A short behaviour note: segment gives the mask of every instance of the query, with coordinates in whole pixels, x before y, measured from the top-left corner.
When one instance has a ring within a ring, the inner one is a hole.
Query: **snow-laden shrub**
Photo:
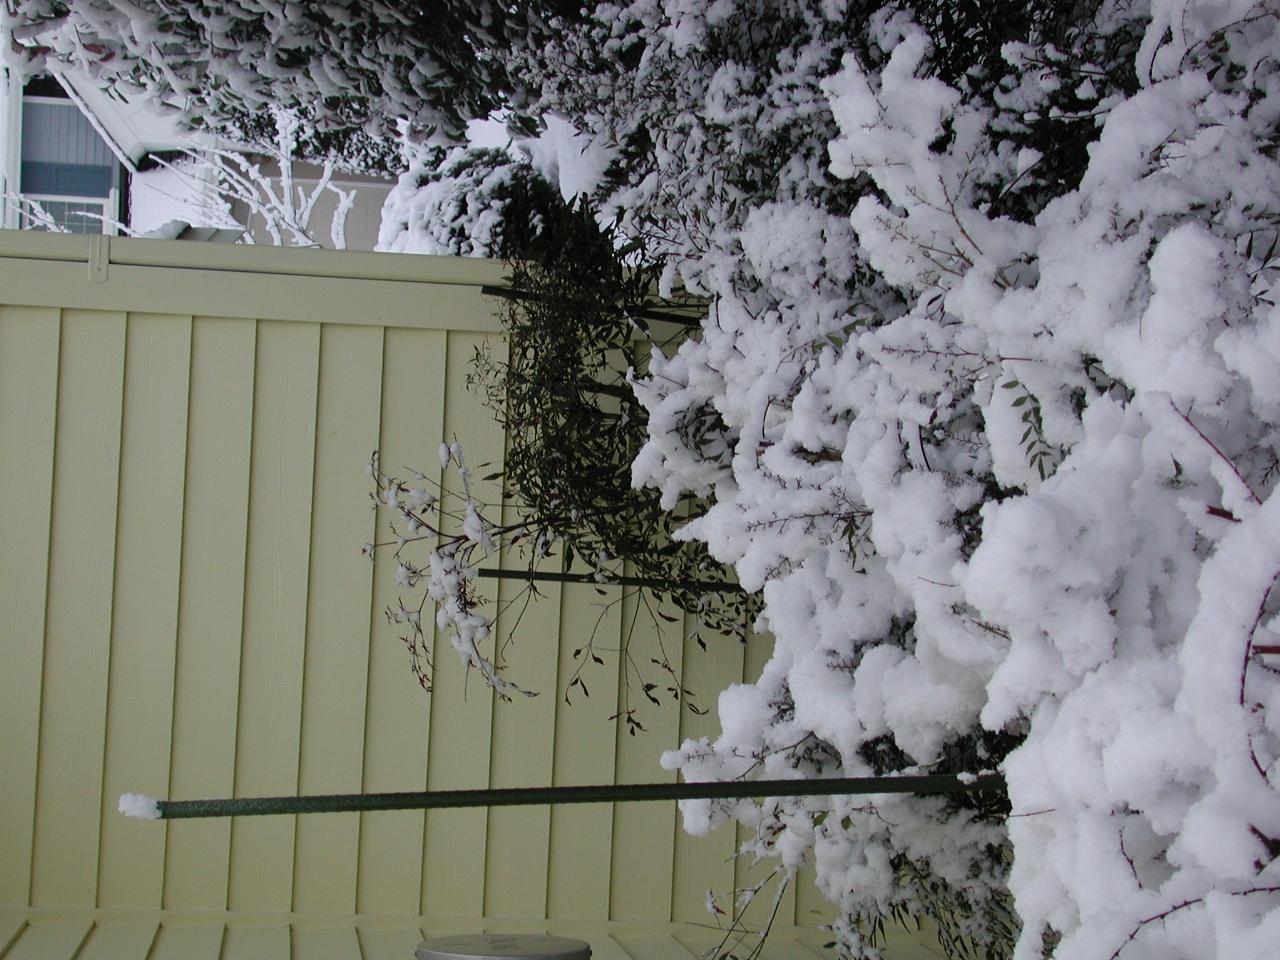
[[[638,387],[653,434],[635,469],[671,503],[683,490],[713,491],[715,505],[680,534],[702,540],[767,600],[762,620],[777,642],[760,682],[721,695],[722,736],[686,745],[666,760],[692,778],[815,774],[794,745],[822,745],[825,770],[869,774],[888,756],[896,769],[953,768],[960,746],[971,771],[999,763],[1010,785],[1007,825],[911,798],[833,801],[819,813],[795,803],[688,806],[685,823],[698,831],[729,816],[758,827],[756,848],[794,862],[811,849],[823,890],[843,908],[837,930],[846,952],[869,950],[857,923],[900,905],[930,913],[929,896],[901,871],[906,861],[951,887],[956,902],[978,907],[963,932],[999,953],[998,926],[980,922],[1003,872],[983,851],[1009,843],[1013,857],[1008,883],[1021,924],[1016,957],[1270,957],[1280,931],[1280,675],[1260,649],[1277,646],[1280,566],[1280,318],[1274,294],[1279,217],[1280,7],[1271,2],[1081,4],[1073,27],[1002,41],[1000,73],[945,71],[935,22],[892,4],[867,20],[868,51],[850,42],[838,70],[820,82],[839,133],[830,141],[830,171],[860,189],[851,211],[857,297],[817,285],[809,298],[795,284],[828,232],[753,208],[719,248],[684,253],[718,296],[700,341],[686,343]],[[725,472],[713,473],[674,427],[688,396],[711,404],[738,439]]]
[[[672,344],[699,326],[700,302],[689,298],[665,299],[655,296],[655,271],[635,244],[622,242],[614,231],[601,228],[587,205],[570,203],[529,163],[503,151],[454,149],[443,156],[427,154],[404,175],[385,203],[379,249],[400,252],[505,258],[508,272],[498,310],[505,336],[502,350],[478,349],[468,383],[487,401],[507,438],[502,474],[503,488],[526,511],[518,534],[511,539],[530,571],[554,552],[568,570],[578,560],[599,584],[621,584],[629,599],[641,591],[648,621],[668,636],[682,611],[692,616],[700,644],[722,636],[740,638],[760,602],[740,589],[700,542],[674,542],[670,534],[683,521],[662,506],[657,491],[632,487],[632,462],[646,438],[646,415],[628,382],[641,345],[660,336]],[[619,654],[623,691],[619,712],[632,733],[643,729],[641,699],[657,704],[666,694],[699,713],[695,693],[674,682],[674,671],[661,644],[642,654],[629,646],[634,623],[626,629]],[[704,449],[729,447],[714,411],[682,413],[681,434]],[[594,652],[594,632],[580,662],[604,663]],[[587,689],[577,673],[569,682]]]
[[[661,244],[672,254],[704,252],[726,242],[728,229],[740,223],[751,199],[769,197],[781,202],[815,201],[821,206],[841,193],[851,202],[856,193],[825,172],[825,143],[837,132],[816,80],[839,66],[841,18],[828,19],[816,3],[745,0],[710,4],[641,0],[597,5],[593,17],[580,27],[563,26],[542,49],[528,49],[522,69],[542,94],[533,110],[565,116],[598,145],[607,145],[612,160],[594,197],[604,217],[617,217],[622,229]]]
[[[556,189],[529,163],[500,150],[456,148],[445,153],[430,150],[416,160],[400,178],[384,203],[377,249],[386,252],[507,258],[529,251],[548,224],[559,217],[563,203]]]
[[[26,68],[60,70],[69,66],[124,93],[146,92],[193,124],[218,130],[237,125],[271,105],[311,112],[322,127],[385,131],[396,118],[455,140],[461,138],[467,120],[521,99],[522,77],[508,72],[500,52],[541,45],[550,15],[576,19],[579,5],[563,0],[494,3],[490,0],[437,0],[427,3],[397,0],[209,0],[25,0],[5,4],[0,22],[12,38],[10,61]]]
[[[729,280],[738,229],[755,206],[767,203],[812,205],[843,216],[869,187],[867,179],[838,177],[829,168],[827,146],[839,129],[822,84],[850,54],[876,70],[886,56],[867,25],[898,14],[926,26],[931,39],[925,66],[930,73],[984,99],[1009,99],[1007,50],[1024,50],[1028,73],[1077,77],[1054,97],[1055,116],[1010,112],[1000,117],[1008,153],[1034,142],[1039,160],[1010,190],[988,183],[986,200],[1018,216],[1029,216],[1056,190],[1073,187],[1087,160],[1085,150],[1097,102],[1136,85],[1136,78],[1109,70],[1109,65],[1132,58],[1138,37],[1126,24],[1101,24],[1091,15],[1098,3],[1047,4],[1025,0],[992,5],[951,0],[845,0],[817,3],[806,0],[720,0],[711,4],[632,0],[598,4],[583,23],[560,23],[545,46],[515,52],[519,70],[542,95],[527,110],[567,117],[611,163],[597,186],[595,201],[606,216],[617,217],[622,228],[661,244],[682,266],[687,282],[709,271],[708,285],[741,287],[757,281],[741,274]],[[1035,150],[1021,152],[1028,166]]]

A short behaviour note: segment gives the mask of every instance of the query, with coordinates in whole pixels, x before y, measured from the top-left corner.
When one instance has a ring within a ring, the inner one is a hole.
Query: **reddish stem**
[[[1259,505],[1263,502],[1250,486],[1235,464],[1190,418],[1188,414],[1184,413],[1173,406],[1174,410],[1181,418],[1215,453],[1231,470],[1254,502]]]

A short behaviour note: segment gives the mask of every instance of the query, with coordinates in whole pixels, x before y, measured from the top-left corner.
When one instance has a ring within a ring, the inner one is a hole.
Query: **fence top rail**
[[[244,245],[111,237],[107,255],[111,265],[178,268],[285,276],[400,281],[477,287],[501,284],[507,272],[503,262],[491,259],[277,247],[253,245],[251,256]],[[87,236],[0,229],[0,259],[40,260],[88,263],[92,253]]]

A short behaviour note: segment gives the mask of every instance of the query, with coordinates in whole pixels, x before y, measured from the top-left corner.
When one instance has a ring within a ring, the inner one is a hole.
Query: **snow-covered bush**
[[[563,0],[495,3],[490,0],[436,0],[430,3],[384,0],[182,0],[8,0],[1,23],[12,38],[10,62],[59,71],[69,65],[123,92],[147,91],[195,125],[221,129],[235,116],[238,123],[272,105],[311,111],[322,126],[382,129],[397,118],[453,139],[461,137],[467,118],[489,114],[520,93],[522,78],[508,73],[498,53],[541,43],[550,15],[575,19],[579,5]]]
[[[709,4],[640,0],[596,5],[594,17],[576,29],[565,24],[542,49],[528,49],[522,71],[542,89],[535,110],[563,116],[598,145],[606,145],[612,160],[594,194],[603,218],[616,217],[624,230],[664,245],[668,253],[689,261],[728,242],[754,199],[767,198],[786,203],[809,201],[839,207],[833,195],[844,195],[849,206],[857,193],[826,172],[825,144],[837,131],[816,80],[838,67],[844,14],[830,19],[816,3],[739,0]]]
[[[527,253],[539,235],[559,216],[563,203],[558,192],[532,165],[500,150],[455,148],[449,151],[427,150],[401,176],[385,201],[377,249],[389,252],[510,258]]]
[[[763,594],[776,651],[759,682],[722,695],[720,738],[686,745],[666,759],[692,779],[817,773],[793,745],[823,745],[823,771],[872,772],[888,741],[897,769],[951,767],[966,743],[968,770],[1001,762],[1009,784],[1008,827],[917,799],[835,800],[821,817],[797,804],[687,807],[686,824],[700,830],[731,815],[758,827],[758,846],[794,863],[811,848],[823,890],[844,908],[837,929],[849,953],[867,949],[855,922],[905,903],[929,913],[929,898],[901,872],[905,861],[949,885],[961,903],[981,907],[1003,872],[983,851],[1011,844],[1009,885],[1022,926],[1017,957],[1141,957],[1270,956],[1280,933],[1280,682],[1255,647],[1273,647],[1278,626],[1280,322],[1272,291],[1280,216],[1278,10],[1274,3],[1114,3],[1073,6],[1075,20],[999,38],[1000,69],[947,70],[939,25],[899,4],[877,11],[820,86],[840,133],[829,142],[830,171],[859,189],[843,240],[818,211],[789,220],[797,200],[753,202],[715,248],[684,247],[685,268],[719,295],[701,339],[656,362],[636,390],[650,411],[651,442],[636,461],[636,481],[659,486],[669,504],[684,491],[711,492],[716,505],[685,528]],[[726,470],[680,440],[679,414],[692,403],[710,403],[738,439]],[[853,291],[801,279],[843,242]],[[668,5],[655,10],[654,36],[687,40],[689,26]],[[966,932],[1000,952],[980,908]],[[994,754],[984,736],[1010,737]]]

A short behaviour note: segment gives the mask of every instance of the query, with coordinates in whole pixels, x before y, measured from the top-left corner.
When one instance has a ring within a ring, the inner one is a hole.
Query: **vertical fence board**
[[[420,593],[398,587],[394,579],[396,564],[391,547],[375,552],[369,659],[369,679],[364,736],[364,792],[413,791],[426,789],[431,696],[420,688],[410,669],[407,652],[398,639],[397,628],[386,623],[382,610],[403,600],[409,606]],[[383,470],[407,480],[406,467],[439,478],[437,448],[443,437],[446,336],[436,331],[387,330],[384,344],[382,418],[379,452]],[[417,811],[394,811],[361,815],[357,907],[360,913],[417,914],[421,895],[424,813]],[[392,537],[389,512],[381,512],[374,539],[381,541]],[[426,637],[431,640],[431,603],[424,610]],[[427,548],[415,549],[411,558],[421,563]]]
[[[695,956],[678,941],[669,936],[631,936],[617,938],[633,960],[696,960]]]
[[[478,918],[432,917],[422,916],[421,921],[423,935],[427,938],[484,933],[485,923]]]
[[[753,937],[743,938],[727,917],[719,917],[699,925],[689,924],[673,927],[672,938],[699,960],[711,960],[729,954],[735,957],[746,957],[757,943]]]
[[[354,926],[314,927],[299,926],[293,930],[293,952],[296,956],[310,960],[362,960],[361,949]]]
[[[621,945],[607,932],[586,932],[577,937],[588,942],[592,949],[592,960],[629,960],[629,955]]]
[[[435,683],[432,695],[428,776],[428,789],[482,788],[488,786],[492,714],[492,691],[476,676],[468,676],[445,636],[437,637],[434,656]],[[483,914],[486,853],[486,812],[482,809],[428,811],[426,819],[421,912],[425,914],[469,917]],[[465,380],[475,350],[484,340],[483,336],[450,331],[448,337],[445,418],[446,440],[462,442],[467,463],[480,475],[500,468],[503,450],[502,430],[467,390]],[[489,600],[483,612],[492,612],[497,593],[491,581],[483,583],[478,593]],[[461,499],[455,494],[442,497],[442,508],[456,511]],[[445,477],[446,489],[455,489],[459,481],[456,469],[450,469]],[[478,486],[475,493],[485,496],[485,488]],[[449,521],[445,529],[457,529]],[[492,500],[492,483],[487,492]],[[480,468],[486,462],[495,466]]]
[[[364,960],[406,960],[413,957],[417,946],[423,939],[421,931],[416,928],[363,929],[358,931],[359,946]]]
[[[291,960],[291,931],[288,925],[280,924],[268,926],[229,926],[224,937],[220,960]]]
[[[626,704],[638,705],[648,732],[634,737],[628,735],[620,722],[616,731],[616,782],[674,782],[675,774],[662,769],[657,759],[662,751],[679,745],[679,708],[665,688],[679,683],[682,644],[679,625],[656,619],[654,601],[646,592],[631,588],[623,598],[619,643],[629,650],[620,675],[619,710]],[[610,919],[666,922],[671,919],[673,871],[673,838],[677,817],[675,801],[618,804],[614,808]],[[645,701],[640,685],[644,682],[655,682],[662,702],[658,707]],[[660,670],[651,660],[666,661],[673,674]],[[628,563],[624,573],[634,576],[635,570]],[[627,667],[634,660],[641,674]]]
[[[17,940],[26,924],[26,920],[18,916],[0,917],[0,958],[2,958],[9,949]]]
[[[561,587],[555,584],[538,584],[538,597],[529,592],[526,583],[504,580],[499,582],[499,618],[496,636],[511,680],[538,694],[535,698],[516,696],[508,703],[495,699],[491,753],[490,786],[544,786],[552,779]],[[485,913],[490,916],[539,918],[546,917],[551,810],[548,806],[492,808],[488,811]],[[525,569],[529,560],[512,547],[488,562],[510,569]],[[507,507],[503,512],[503,523],[517,522],[517,510]],[[552,569],[553,564],[544,561],[542,569]]]
[[[187,445],[172,730],[168,796],[177,799],[232,795],[234,787],[237,694],[239,679],[253,410],[256,325],[250,320],[200,317],[192,321]],[[167,823],[164,906],[169,909],[222,910],[226,908],[231,826],[227,820],[184,820]]]
[[[182,529],[191,319],[177,316],[135,315],[128,320],[118,523],[100,851],[98,906],[105,907],[160,908],[164,870],[165,830],[114,814],[119,795],[128,791],[164,796],[168,788]]]
[[[322,330],[308,610],[298,787],[300,794],[359,793],[362,781],[372,568],[360,548],[374,536],[374,517],[368,506],[368,481],[363,468],[378,441],[383,351],[382,328],[329,325]],[[360,816],[355,812],[298,819],[294,875],[294,909],[303,912],[351,912],[355,910]]]
[[[263,322],[258,324],[249,523],[236,749],[235,793],[242,796],[294,794],[297,789],[300,725],[307,608],[319,343],[319,325]],[[289,910],[292,905],[295,817],[242,818],[233,823],[229,901],[232,910]]]
[[[733,861],[736,851],[736,834],[733,825],[722,826],[705,836],[690,836],[678,822],[674,840],[673,919],[687,922],[714,923],[706,908],[708,895],[720,897],[718,905],[730,918],[733,914],[735,870]],[[705,737],[715,740],[720,728],[716,707],[718,693],[742,678],[743,646],[736,638],[717,636],[706,638],[707,649],[703,650],[689,634],[692,630],[692,617],[685,615],[686,632],[683,647],[682,684],[689,690],[692,704],[706,713],[696,714],[683,704],[680,713],[680,741]]]
[[[63,315],[52,517],[49,603],[44,661],[36,819],[32,901],[42,905],[94,905],[96,897],[98,840],[111,627],[125,332],[125,316],[68,310]]]
[[[0,632],[5,648],[4,669],[0,671],[0,764],[0,823],[0,903],[27,904],[30,896],[42,674],[57,402],[60,316],[58,310],[0,307],[0,451],[0,538]]]
[[[156,922],[122,923],[97,924],[75,960],[149,960],[150,951],[156,937],[158,925]]]
[[[816,871],[812,862],[808,862],[797,874],[795,880],[796,925],[813,926],[829,924],[834,920],[836,913],[834,905],[823,896],[816,884]]]
[[[29,923],[6,954],[3,960],[73,960],[92,929],[92,923],[86,920]]]
[[[816,960],[814,953],[809,947],[785,934],[781,934],[768,937],[764,943],[761,955],[762,960]],[[832,960],[834,953],[826,954],[825,960]],[[825,935],[830,938],[830,932]],[[895,956],[890,954],[891,959]]]
[[[617,729],[623,724],[611,716],[618,711],[618,641],[621,619],[621,587],[596,587],[585,584],[565,584],[560,606],[559,673],[555,697],[554,762],[552,782],[558,786],[613,783]],[[556,806],[551,812],[551,834],[547,897],[549,917],[608,919],[613,819],[613,805]],[[577,686],[569,688],[579,668],[589,697]],[[575,561],[574,572],[590,572],[586,565]],[[605,662],[594,663],[593,654]]]
[[[222,924],[195,924],[191,925],[166,923],[160,929],[148,960],[219,960],[225,929]]]

